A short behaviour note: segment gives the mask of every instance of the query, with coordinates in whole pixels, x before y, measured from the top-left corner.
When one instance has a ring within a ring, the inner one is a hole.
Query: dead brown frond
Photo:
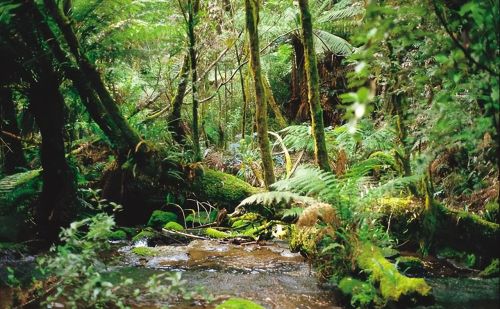
[[[300,216],[297,223],[297,227],[311,227],[315,225],[320,221],[334,226],[338,226],[340,222],[333,206],[329,204],[325,203],[314,203],[305,209]]]

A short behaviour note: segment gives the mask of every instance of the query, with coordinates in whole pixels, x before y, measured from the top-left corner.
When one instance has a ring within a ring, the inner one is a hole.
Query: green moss
[[[228,233],[212,228],[206,228],[204,231],[205,235],[206,235],[212,238],[219,239],[223,239],[232,237],[232,235]]]
[[[125,231],[121,230],[117,230],[112,232],[109,238],[111,240],[123,240],[127,239],[127,233]]]
[[[163,228],[167,230],[179,231],[183,231],[184,229],[184,227],[178,223],[173,221],[166,223]]]
[[[479,274],[480,277],[487,278],[498,277],[500,273],[500,261],[497,257],[497,259],[493,259],[491,263],[481,272]]]
[[[216,309],[264,309],[264,307],[249,300],[240,298],[231,298],[216,306]]]
[[[351,299],[351,305],[356,308],[363,307],[367,307],[377,301],[377,294],[376,290],[374,286],[368,282],[363,281],[351,278],[352,277],[347,277],[342,279],[339,283],[339,288],[343,294],[348,295]]]
[[[146,239],[151,238],[155,236],[155,231],[150,228],[146,228],[132,238],[132,241],[136,242],[142,239]]]
[[[415,297],[425,297],[430,295],[431,289],[424,279],[418,278],[410,278],[403,275],[396,269],[395,265],[391,263],[385,258],[383,256],[379,248],[378,248],[368,243],[360,247],[356,261],[358,265],[362,270],[370,275],[370,280],[373,282],[378,284],[381,295],[385,300],[397,302],[403,296],[412,298]]]
[[[152,257],[157,255],[158,253],[158,251],[156,249],[148,247],[136,247],[132,249],[132,252],[137,255],[145,257]]]
[[[8,250],[23,251],[27,250],[27,247],[23,244],[16,243],[10,242],[0,242],[0,251],[3,250]]]
[[[164,211],[159,210],[155,210],[152,214],[147,224],[147,226],[152,227],[156,229],[159,229],[169,222],[173,221],[177,221],[177,216],[175,213]]]
[[[253,187],[244,181],[232,175],[209,169],[205,169],[203,173],[195,178],[195,180],[192,186],[192,191],[202,199],[206,200],[232,211],[242,200],[251,195],[258,192],[258,189]]]

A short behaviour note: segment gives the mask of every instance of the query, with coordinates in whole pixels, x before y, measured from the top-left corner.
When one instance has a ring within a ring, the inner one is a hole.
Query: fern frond
[[[340,37],[326,31],[316,29],[314,32],[315,36],[314,37],[314,44],[317,54],[321,54],[326,52],[330,52],[334,54],[339,55],[345,56],[350,55],[354,52],[354,47],[348,42],[344,39]]]
[[[311,198],[300,195],[292,192],[282,191],[272,191],[268,192],[264,192],[255,194],[243,200],[238,206],[239,207],[241,206],[254,205],[256,204],[268,207],[275,206],[281,204],[288,204],[286,205],[295,204],[309,204],[314,202],[315,200]]]
[[[359,18],[363,16],[365,12],[365,8],[358,4],[355,5],[347,6],[341,9],[334,7],[330,10],[326,11],[318,18],[318,22],[323,23],[331,21],[334,21],[346,19],[352,19],[357,17]]]
[[[41,175],[42,169],[37,169],[35,170],[31,170],[26,172],[18,173],[4,177],[4,178],[0,179],[0,196],[5,196],[14,190],[19,186],[23,185],[37,177]]]
[[[305,209],[299,217],[297,224],[298,227],[312,227],[316,225],[318,221],[335,226],[339,226],[339,220],[337,216],[336,212],[333,206],[329,204],[325,203],[315,203]]]

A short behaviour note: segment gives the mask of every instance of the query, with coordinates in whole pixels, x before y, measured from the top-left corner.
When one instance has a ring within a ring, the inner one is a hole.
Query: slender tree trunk
[[[181,114],[182,106],[186,91],[188,83],[189,77],[189,68],[190,64],[189,60],[189,56],[184,56],[183,62],[180,74],[180,80],[177,89],[177,91],[172,101],[172,112],[168,119],[168,123],[169,129],[172,133],[175,141],[180,144],[185,144],[185,131],[182,127]]]
[[[12,90],[6,86],[0,86],[0,150],[3,155],[3,169],[6,174],[14,174],[19,168],[26,167],[27,165],[20,137],[20,132],[17,123],[15,104],[12,95]]]
[[[64,134],[64,100],[59,90],[59,82],[49,66],[42,65],[40,78],[32,83],[28,93],[30,108],[34,115],[42,137],[41,154],[41,163],[43,170],[43,187],[39,206],[36,213],[36,218],[42,237],[51,240],[57,239],[59,228],[70,223],[74,216],[74,208],[76,204],[76,181],[74,173],[68,164],[65,157]]]
[[[246,20],[246,26],[249,38],[250,54],[250,64],[255,86],[256,112],[257,133],[262,160],[265,188],[269,188],[271,184],[275,182],[274,170],[268,134],[267,111],[267,105],[264,86],[262,78],[260,59],[259,46],[258,25],[259,19],[259,0],[245,0]]]
[[[323,118],[323,112],[320,100],[320,94],[319,75],[317,65],[317,61],[314,46],[312,22],[312,17],[309,10],[308,0],[299,0],[302,30],[302,35],[304,43],[305,61],[305,68],[308,85],[308,98],[311,116],[312,130],[315,148],[314,149],[316,162],[320,168],[326,171],[330,171],[331,169],[329,164],[328,155],[326,147]]]
[[[191,65],[192,89],[192,118],[192,132],[195,160],[201,160],[201,154],[199,138],[199,121],[198,112],[199,102],[197,84],[197,70],[196,39],[194,31],[196,21],[199,8],[199,0],[188,0],[188,26],[189,48],[190,61]]]
[[[268,77],[263,77],[264,89],[265,87],[267,101],[273,112],[275,116],[277,122],[281,129],[286,127],[287,125],[285,118],[282,113],[278,104],[275,100],[270,84],[267,78]]]
[[[242,108],[242,124],[241,131],[242,137],[244,140],[245,136],[246,130],[247,106],[248,104],[247,102],[247,98],[245,90],[245,84],[241,66],[241,58],[238,49],[237,45],[235,45],[235,51],[237,62],[237,63],[239,70],[240,83],[241,85],[243,103]]]
[[[75,58],[78,64],[78,68],[69,73],[69,78],[73,80],[84,102],[94,120],[98,123],[103,131],[110,133],[110,138],[121,156],[135,155],[137,157],[140,155],[144,147],[138,147],[142,142],[142,140],[136,131],[132,129],[126,120],[122,115],[117,105],[105,85],[98,70],[89,60],[83,51],[72,27],[71,22],[54,0],[44,0],[45,5],[50,15],[54,20],[63,35],[71,53]],[[61,55],[58,51],[55,55],[61,57]],[[95,93],[100,103],[98,103]],[[105,122],[101,120],[107,118]],[[48,32],[46,28],[44,32]]]

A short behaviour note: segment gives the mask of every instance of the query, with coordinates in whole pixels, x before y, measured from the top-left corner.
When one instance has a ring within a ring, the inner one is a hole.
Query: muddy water
[[[306,309],[338,308],[331,292],[320,287],[311,269],[302,256],[298,254],[290,252],[286,243],[275,242],[241,245],[225,244],[214,241],[202,240],[196,240],[185,246],[162,246],[156,247],[157,255],[153,257],[138,257],[130,251],[131,247],[127,246],[120,249],[123,265],[133,265],[137,267],[124,267],[121,271],[123,275],[134,278],[137,284],[141,284],[141,278],[145,278],[154,273],[165,271],[180,271],[188,286],[201,286],[216,298],[221,299],[232,297],[240,297],[250,299],[268,308],[283,309],[301,308]],[[186,309],[186,303],[178,306]]]

